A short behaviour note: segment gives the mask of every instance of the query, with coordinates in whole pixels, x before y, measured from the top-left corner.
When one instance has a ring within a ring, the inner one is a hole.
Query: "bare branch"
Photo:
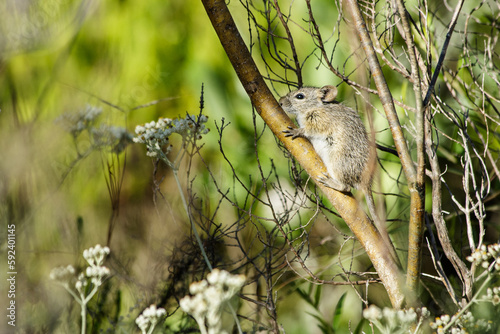
[[[411,201],[409,229],[408,256],[407,277],[406,283],[409,290],[416,294],[420,274],[421,260],[421,250],[423,237],[425,206],[425,183],[424,179],[425,173],[424,142],[425,138],[424,123],[424,115],[425,109],[422,103],[421,80],[417,60],[415,47],[410,28],[407,12],[402,0],[396,0],[397,5],[407,47],[407,51],[409,55],[411,68],[411,74],[415,98],[416,110],[415,116],[416,124],[417,164],[415,184],[410,186],[411,197]]]
[[[436,84],[439,74],[443,65],[445,56],[448,48],[451,37],[458,19],[458,17],[465,0],[460,0],[456,7],[451,21],[448,30],[445,41],[442,48],[438,62],[435,69],[424,100],[423,103],[424,106],[427,106],[430,100],[431,94],[433,93],[435,84]]]
[[[246,46],[241,38],[224,1],[210,0],[203,0],[206,11],[232,64],[238,76],[257,111],[273,132],[304,168],[316,181],[326,170],[321,160],[316,154],[311,144],[305,140],[292,140],[284,136],[283,131],[293,124],[281,109],[264,82]],[[322,190],[356,236],[372,261],[386,289],[394,307],[401,308],[403,301],[403,291],[400,280],[399,270],[381,236],[362,210],[357,202],[352,196],[337,192],[318,183],[318,187]]]

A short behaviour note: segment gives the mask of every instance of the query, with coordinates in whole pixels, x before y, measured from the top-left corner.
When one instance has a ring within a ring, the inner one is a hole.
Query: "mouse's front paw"
[[[303,133],[302,129],[298,128],[294,128],[291,126],[287,126],[288,130],[284,130],[281,132],[285,133],[285,137],[292,137],[292,140],[303,135]]]

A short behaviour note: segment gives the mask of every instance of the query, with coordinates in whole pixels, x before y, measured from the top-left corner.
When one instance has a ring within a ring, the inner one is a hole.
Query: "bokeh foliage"
[[[132,133],[136,125],[161,117],[174,117],[198,111],[202,83],[204,87],[205,113],[209,115],[213,130],[204,141],[203,154],[224,187],[232,183],[228,167],[221,157],[214,124],[224,118],[227,125],[225,150],[244,179],[256,172],[250,104],[240,86],[199,2],[167,1],[88,1],[54,0],[45,1],[15,0],[0,3],[0,188],[2,225],[16,223],[18,277],[17,312],[19,329],[28,332],[78,332],[78,311],[64,291],[48,280],[48,274],[53,267],[70,263],[82,266],[81,251],[97,243],[106,244],[110,220],[113,212],[106,182],[109,178],[107,163],[116,176],[123,177],[119,202],[119,211],[110,244],[115,274],[100,297],[107,305],[92,305],[94,312],[101,312],[98,318],[116,321],[123,315],[128,333],[136,329],[133,320],[150,301],[154,301],[167,275],[172,252],[189,232],[185,216],[179,210],[180,202],[169,170],[162,170],[162,192],[164,197],[156,207],[153,202],[153,166],[141,146],[132,145],[117,157],[106,149],[94,148],[89,133],[82,132],[76,139],[69,133],[63,117],[74,114],[90,106],[103,110],[95,124],[120,126]],[[277,170],[287,176],[288,162],[279,151],[272,136],[266,132],[263,164],[269,165],[268,157],[282,158]],[[195,167],[197,188],[207,199],[213,191],[203,168]],[[234,210],[226,207],[223,214],[227,221],[235,220]],[[93,330],[110,328],[110,322],[93,324]],[[173,322],[181,318],[178,311]],[[2,299],[5,284],[2,280]],[[153,102],[150,106],[137,107]]]
[[[259,152],[261,165],[268,171],[274,167],[286,191],[293,192],[289,177],[290,163],[268,130],[264,132],[256,148],[251,107],[212,29],[200,1],[118,0],[102,1],[44,0],[7,0],[0,4],[0,219],[1,225],[16,223],[18,280],[18,317],[20,330],[29,333],[76,332],[78,311],[64,291],[47,280],[52,267],[69,263],[82,266],[80,251],[97,243],[107,244],[110,221],[115,222],[110,245],[113,275],[93,306],[93,331],[118,328],[127,332],[137,331],[132,319],[152,301],[156,301],[173,275],[168,266],[179,261],[174,250],[184,248],[189,229],[170,171],[160,168],[162,196],[153,191],[155,167],[140,146],[131,145],[117,157],[105,147],[94,147],[91,133],[82,132],[77,138],[68,133],[63,117],[91,106],[103,110],[95,125],[120,125],[132,133],[135,126],[162,117],[174,117],[198,111],[202,83],[204,87],[204,111],[210,118],[211,131],[204,140],[202,154],[204,162],[194,158],[189,181],[184,175],[184,187],[193,182],[202,207],[209,212],[217,207],[216,190],[204,166],[209,165],[222,189],[229,188],[236,198],[245,198],[245,190],[233,186],[233,173],[220,153],[216,125],[228,124],[221,141],[226,155],[239,176],[254,188],[262,186],[254,152]],[[288,270],[275,284],[280,304],[278,319],[287,333],[313,333],[319,329],[313,319],[329,320],[338,331],[344,330],[348,322],[359,323],[362,306],[350,287],[310,286]],[[333,276],[340,261],[353,270],[368,270],[370,266],[358,245],[341,234],[350,232],[341,224],[334,230],[322,216],[310,229],[311,254],[310,265],[326,276]],[[393,220],[397,246],[404,249],[408,202],[395,184],[404,183],[398,161],[389,155],[380,154],[385,170],[381,175],[380,186],[388,194],[386,201],[388,217]],[[438,150],[444,166],[452,166],[447,177],[453,194],[461,187],[460,158],[464,148],[452,143],[459,135],[450,127]],[[333,18],[341,14],[327,0],[314,2],[316,17],[325,36],[334,31],[330,41],[356,39],[343,21],[340,37]],[[310,54],[304,68],[304,83],[311,85],[339,84],[340,80],[320,66],[316,55]],[[358,52],[349,43],[338,43],[334,61],[349,75],[358,69],[359,61],[345,61]],[[387,75],[393,95],[407,104],[412,104],[412,90],[403,79]],[[246,10],[239,4],[232,1],[230,7],[245,38],[257,43],[257,32],[248,30]],[[488,230],[488,242],[498,238],[498,208],[498,183],[496,179],[490,201],[493,214]],[[109,169],[122,180],[117,212],[113,211],[107,184],[110,180]],[[341,84],[339,97],[349,105],[364,110],[365,102],[346,85]],[[227,204],[220,207],[218,220],[228,225],[241,218],[241,212]],[[380,142],[390,145],[391,138],[384,119],[375,115],[374,123]],[[301,51],[315,48],[309,35],[294,25]],[[189,328],[189,321],[177,311],[169,320],[170,330]],[[452,48],[446,64],[451,68],[467,67],[458,56],[461,50]],[[466,240],[458,216],[449,218],[451,234]],[[493,131],[488,145],[498,162],[498,133]],[[296,2],[297,23],[306,20],[304,3]],[[277,96],[289,91],[285,83],[270,82]],[[446,192],[442,206],[454,216],[453,205]],[[232,259],[232,249],[220,247],[220,258]],[[440,13],[443,21],[449,20],[449,12],[436,6],[430,10]],[[251,45],[262,72],[265,68],[255,44]],[[271,222],[255,228],[263,235],[275,223]],[[444,37],[444,25],[437,25],[438,46]],[[382,300],[383,293],[374,286],[372,300]],[[269,213],[266,207],[254,206],[255,212],[263,216]],[[447,120],[439,115],[435,118],[436,129]],[[313,212],[301,211],[301,219],[307,222]],[[265,127],[257,116],[255,123],[259,133]],[[484,151],[475,133],[471,132],[472,141]],[[399,110],[403,121],[410,125],[412,120]],[[460,77],[469,84],[470,78],[464,70]],[[5,232],[0,230],[3,257]],[[361,74],[356,79],[365,83],[370,81]],[[457,46],[461,37],[456,35],[452,41]],[[0,301],[5,297],[3,280]],[[196,272],[191,276],[201,279],[202,273]],[[174,281],[178,286],[191,283]],[[247,242],[251,243],[253,234],[249,233]],[[339,299],[343,309],[335,308]],[[268,62],[270,53],[262,52]],[[338,253],[350,255],[339,259]],[[281,40],[277,48],[286,46]],[[495,85],[489,78],[485,84]]]

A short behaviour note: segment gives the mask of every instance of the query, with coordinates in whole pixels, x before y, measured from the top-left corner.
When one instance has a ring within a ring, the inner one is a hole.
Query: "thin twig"
[[[435,84],[436,84],[439,74],[443,65],[445,56],[456,24],[458,19],[458,17],[465,0],[460,0],[456,7],[451,21],[447,32],[445,41],[442,48],[438,62],[435,69],[424,100],[423,103],[424,106],[427,106],[430,101],[431,94],[433,93]]]

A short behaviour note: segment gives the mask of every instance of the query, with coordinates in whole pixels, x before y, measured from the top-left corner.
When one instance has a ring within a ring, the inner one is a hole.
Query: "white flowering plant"
[[[98,118],[102,113],[102,109],[98,107],[87,104],[85,107],[75,112],[69,112],[64,114],[56,120],[61,123],[62,123],[63,127],[75,138],[79,136],[83,132],[94,127],[96,123]]]
[[[102,124],[98,126],[98,119],[102,113],[102,108],[90,105],[86,105],[84,108],[72,113],[65,113],[56,120],[72,135],[77,151],[80,156],[85,156],[94,150],[109,150],[110,152],[119,154],[124,151],[127,146],[132,142],[133,136],[124,127],[113,126]],[[83,153],[79,147],[78,138],[85,133],[90,141],[90,146]]]
[[[177,167],[182,157],[187,144],[192,141],[201,139],[204,134],[208,133],[209,129],[205,125],[209,117],[200,113],[199,115],[194,115],[186,114],[186,118],[178,118],[174,119],[166,118],[159,118],[158,121],[152,121],[145,124],[136,126],[135,131],[137,136],[133,138],[133,142],[138,143],[145,144],[147,149],[148,156],[160,159],[173,169]],[[170,135],[177,134],[182,137],[182,144],[176,159],[172,161],[167,157],[173,147],[170,144]]]
[[[186,296],[180,300],[179,304],[182,310],[192,316],[196,321],[202,334],[224,334],[231,333],[231,329],[234,322],[232,322],[228,325],[224,325],[223,317],[225,313],[230,313],[238,326],[239,332],[242,332],[232,305],[231,300],[239,293],[245,282],[245,276],[241,275],[232,275],[226,271],[213,268],[212,272],[207,275],[207,279],[199,282],[195,282],[190,285],[190,292],[191,296]]]
[[[110,248],[97,245],[83,251],[83,256],[89,265],[84,271],[75,276],[76,270],[71,265],[54,268],[50,274],[50,278],[65,288],[81,307],[81,334],[86,333],[86,326],[87,304],[97,292],[104,282],[110,275],[110,270],[103,265],[106,256],[110,254]]]
[[[436,318],[430,325],[438,334],[451,333],[455,334],[476,333],[483,333],[490,332],[493,328],[492,321],[476,316],[478,315],[471,311],[472,306],[484,303],[496,306],[500,304],[500,287],[495,286],[491,286],[492,282],[497,279],[500,273],[500,244],[493,244],[488,246],[482,245],[475,250],[471,255],[467,257],[467,260],[472,263],[472,268],[483,268],[475,278],[475,282],[481,282],[481,284],[470,301],[464,305],[452,316],[445,314]]]
[[[487,269],[491,273],[500,271],[500,244],[493,244],[488,246],[482,245],[474,252],[469,256],[468,255],[467,260],[473,264],[473,265],[483,267],[481,268]]]
[[[466,259],[473,265],[473,267],[482,269],[475,278],[477,282],[482,282],[471,300],[467,303],[460,307],[458,311],[453,315],[444,314],[435,318],[429,325],[434,333],[441,334],[449,333],[454,334],[479,333],[489,333],[494,330],[493,321],[485,319],[474,313],[471,309],[473,305],[477,305],[483,303],[490,304],[494,306],[500,305],[500,287],[490,285],[500,275],[500,244],[493,244],[488,246],[482,245]],[[363,316],[373,324],[382,333],[423,333],[427,331],[422,325],[423,320],[429,317],[430,313],[426,308],[419,309],[397,310],[386,308],[382,310],[372,305],[363,311]]]
[[[209,131],[205,124],[208,120],[208,116],[201,113],[203,103],[201,99],[200,114],[191,116],[188,112],[184,118],[168,119],[170,118],[161,118],[157,121],[152,121],[145,124],[136,126],[135,131],[137,136],[133,138],[133,142],[146,145],[147,155],[153,158],[161,161],[171,168],[178,187],[179,193],[182,200],[183,206],[190,222],[193,233],[200,248],[200,250],[208,268],[211,270],[212,267],[204,249],[201,239],[198,233],[182,189],[178,174],[180,164],[190,144],[194,145],[196,141],[201,139],[203,135],[207,134]],[[175,134],[180,135],[182,140],[181,146],[173,159],[168,156],[173,147],[170,143],[170,136]]]
[[[157,308],[156,305],[151,305],[143,311],[136,319],[135,321],[137,325],[140,329],[142,334],[151,334],[159,320],[166,314],[166,310],[162,308]]]
[[[411,308],[404,310],[397,310],[389,308],[385,308],[381,309],[375,305],[371,305],[363,311],[364,318],[368,320],[383,334],[398,334],[409,333],[413,334],[420,333],[424,320],[429,317],[430,313],[426,308],[417,309]]]

